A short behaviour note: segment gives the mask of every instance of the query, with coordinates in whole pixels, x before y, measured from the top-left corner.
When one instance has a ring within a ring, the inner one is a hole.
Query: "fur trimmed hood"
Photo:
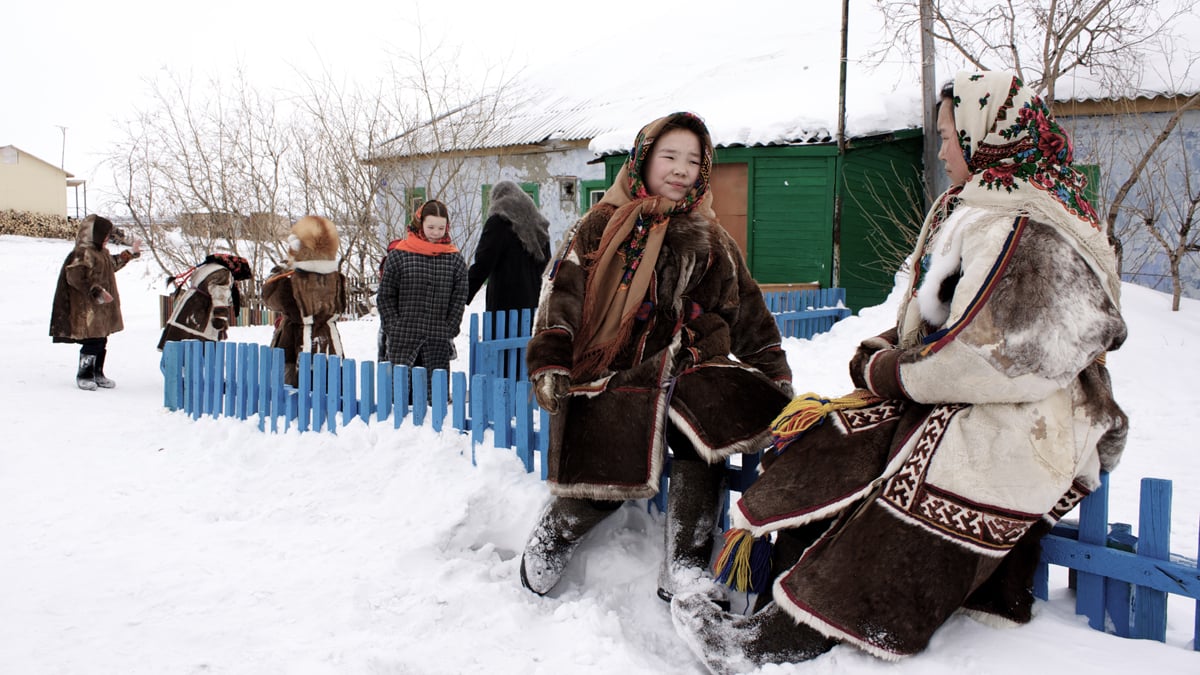
[[[339,247],[339,236],[333,223],[324,217],[309,215],[301,218],[293,225],[288,240],[288,256],[296,263],[296,267],[308,269],[302,264],[314,261],[336,261]]]
[[[509,221],[523,248],[532,258],[539,262],[544,262],[547,258],[544,252],[549,243],[549,220],[539,212],[535,203],[515,182],[506,180],[495,184],[491,190],[488,217],[498,215]]]

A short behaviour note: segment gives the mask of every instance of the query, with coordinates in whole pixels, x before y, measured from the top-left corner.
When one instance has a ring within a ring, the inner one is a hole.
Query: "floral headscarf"
[[[1097,215],[1084,195],[1087,178],[1073,168],[1073,147],[1070,138],[1053,117],[1047,105],[1011,73],[1000,71],[984,72],[959,72],[954,81],[954,117],[960,144],[972,176],[967,182],[989,190],[1017,193],[1027,190],[1037,190],[1048,194],[1073,216],[1101,230]]]
[[[600,202],[618,207],[607,224],[598,249],[591,255],[594,262],[585,288],[583,314],[575,345],[573,376],[581,380],[599,373],[610,363],[631,333],[636,314],[645,299],[671,216],[696,210],[714,220],[709,183],[714,151],[707,127],[699,117],[689,112],[677,112],[649,123],[638,133],[629,157]],[[689,192],[679,202],[649,194],[644,182],[643,172],[655,142],[663,133],[678,128],[688,129],[698,136],[701,149],[700,172]]]

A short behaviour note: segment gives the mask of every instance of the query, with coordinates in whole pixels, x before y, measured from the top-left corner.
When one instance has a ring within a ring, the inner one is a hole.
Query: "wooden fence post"
[[[428,402],[428,371],[423,367],[411,367],[413,424],[417,426],[423,425],[427,410]]]
[[[394,428],[399,428],[404,418],[408,415],[410,383],[409,368],[401,364],[393,367],[393,382]]]
[[[342,376],[341,381],[341,400],[342,422],[343,426],[349,423],[351,419],[357,416],[357,381],[356,360],[349,358],[343,358],[341,365]]]
[[[337,413],[341,407],[339,387],[341,380],[341,358],[334,354],[327,354],[328,368],[326,396],[326,417],[327,429],[332,433],[336,434],[337,422]]]
[[[378,392],[377,413],[377,421],[382,422],[387,420],[391,412],[392,400],[392,390],[393,382],[392,378],[393,370],[390,362],[382,361],[377,366],[377,388]]]
[[[298,386],[297,397],[297,427],[300,432],[304,432],[314,427],[319,430],[319,426],[311,425],[312,407],[312,394],[314,386],[313,379],[313,361],[311,352],[301,352],[298,356],[298,373],[297,382]]]
[[[1158,560],[1168,560],[1170,556],[1170,516],[1172,496],[1172,486],[1170,481],[1144,477],[1141,482],[1137,554],[1142,557]],[[1166,629],[1167,594],[1161,591],[1137,585],[1134,594],[1132,637],[1156,640],[1165,643]]]
[[[364,424],[369,424],[371,415],[375,407],[375,390],[374,375],[375,371],[373,363],[369,361],[366,361],[361,364],[361,396],[359,407],[359,414],[360,418]]]
[[[309,355],[313,362],[312,406],[313,411],[311,429],[318,432],[324,427],[327,407],[326,401],[328,370],[328,359],[326,354]]]
[[[432,402],[432,428],[437,432],[441,432],[447,411],[448,389],[448,370],[437,369],[432,372],[431,398]]]
[[[452,374],[453,382],[452,393],[453,413],[452,424],[456,430],[463,432],[467,430],[466,417],[467,382],[465,373],[460,372],[456,372]]]
[[[237,369],[239,348],[237,343],[223,342],[225,354],[224,413],[225,417],[234,417],[236,413],[236,399],[238,388]]]

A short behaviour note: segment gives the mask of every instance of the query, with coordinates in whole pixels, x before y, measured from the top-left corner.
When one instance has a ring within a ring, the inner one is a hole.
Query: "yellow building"
[[[70,181],[72,174],[12,145],[0,146],[0,211],[5,210],[25,211],[61,217],[67,215],[67,188],[69,183],[81,183],[81,181]]]

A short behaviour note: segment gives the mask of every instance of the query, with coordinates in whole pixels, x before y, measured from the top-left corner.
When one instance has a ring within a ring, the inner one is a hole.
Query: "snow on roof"
[[[625,35],[592,36],[593,42],[529,71],[520,81],[519,103],[486,119],[488,128],[467,122],[467,110],[459,111],[441,122],[458,125],[456,132],[435,137],[419,128],[379,146],[372,155],[378,157],[542,143],[552,140],[591,140],[590,149],[598,155],[626,151],[640,127],[654,118],[685,109],[704,117],[718,146],[790,144],[833,141],[838,127],[840,5],[833,3],[808,4],[771,0],[763,11],[753,15],[667,12],[646,16]],[[921,96],[915,65],[890,63],[870,69],[854,56],[854,45],[870,45],[879,33],[878,18],[871,3],[855,3],[851,16],[851,55],[847,81],[847,137],[862,136],[921,126]],[[763,23],[762,16],[774,16],[779,20]]]

